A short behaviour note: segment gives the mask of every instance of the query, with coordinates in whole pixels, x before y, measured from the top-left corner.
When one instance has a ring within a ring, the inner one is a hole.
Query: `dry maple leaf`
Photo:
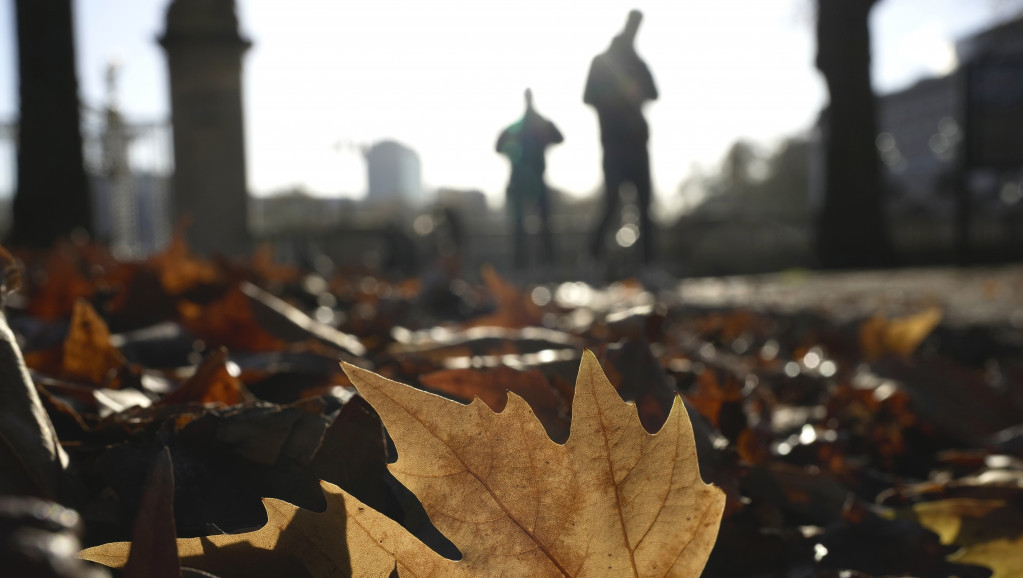
[[[354,384],[379,414],[398,450],[399,460],[389,466],[394,475],[418,496],[434,523],[463,552],[461,561],[449,560],[432,551],[399,526],[335,486],[322,482],[329,507],[318,515],[277,500],[264,499],[270,522],[257,532],[177,540],[184,565],[231,576],[260,559],[266,568],[300,560],[311,576],[387,576],[396,566],[400,576],[699,576],[716,539],[724,502],[724,493],[700,479],[691,423],[678,396],[663,429],[653,436],[642,429],[635,407],[623,402],[609,382],[592,353],[585,352],[577,379],[570,436],[565,446],[552,442],[523,399],[510,392],[505,410],[496,414],[479,399],[466,406],[389,380],[346,363],[345,369]],[[81,557],[116,567],[124,564],[130,544],[117,543],[84,550]]]

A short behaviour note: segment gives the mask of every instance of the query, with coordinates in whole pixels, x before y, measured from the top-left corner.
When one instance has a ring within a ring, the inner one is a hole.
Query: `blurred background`
[[[1005,130],[1023,123],[1023,0],[845,0],[869,13],[870,76],[876,113],[871,148],[880,178],[863,202],[875,204],[880,221],[845,212],[837,228],[825,224],[829,195],[858,195],[829,186],[826,131],[843,120],[823,116],[830,90],[815,62],[818,51],[818,3],[836,5],[844,0],[716,0],[574,3],[563,0],[496,2],[173,0],[79,0],[48,3],[14,0],[0,6],[0,223],[12,244],[42,245],[82,227],[124,259],[143,258],[165,247],[180,216],[190,216],[189,243],[200,253],[244,254],[258,243],[270,243],[279,260],[300,263],[324,254],[334,261],[414,276],[443,252],[455,252],[467,272],[487,262],[511,273],[512,233],[504,208],[507,161],[493,150],[498,133],[522,113],[522,90],[531,87],[538,111],[558,125],[566,140],[549,151],[546,164],[559,262],[550,265],[535,257],[516,275],[525,280],[606,279],[638,274],[636,209],[626,196],[606,258],[596,269],[583,250],[600,215],[602,178],[598,118],[581,100],[590,60],[605,49],[634,7],[646,15],[635,46],[655,77],[661,97],[647,105],[658,270],[673,277],[754,273],[800,268],[1006,262],[1023,258],[1023,131]],[[820,250],[822,230],[884,240],[885,257],[839,258]],[[24,108],[54,92],[78,99],[78,119]],[[80,134],[80,161],[56,144],[59,131],[46,123],[60,123]],[[50,235],[33,236],[42,214],[68,212]],[[68,163],[81,165],[81,183],[45,181],[52,173],[70,174]],[[40,201],[43,213],[11,208],[20,193]],[[71,79],[66,85],[38,78],[43,70]],[[26,79],[34,76],[43,93],[26,92]],[[526,232],[537,232],[539,220],[527,216]],[[86,191],[88,203],[65,201]],[[47,34],[69,40],[65,48]]]

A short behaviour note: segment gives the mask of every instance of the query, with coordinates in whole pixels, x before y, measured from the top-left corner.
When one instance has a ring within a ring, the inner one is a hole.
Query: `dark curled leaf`
[[[0,308],[0,494],[24,494],[52,498],[59,495],[62,474],[68,463],[68,457],[59,444],[56,434],[28,372],[14,335],[7,323],[5,314]],[[12,257],[0,247],[0,302],[4,299],[9,289],[15,286],[18,274],[10,270],[15,267]]]
[[[173,467],[169,449],[165,447],[156,454],[135,520],[132,535],[133,545],[123,572],[124,578],[179,578],[182,574],[176,546],[176,533],[174,513],[174,482]]]

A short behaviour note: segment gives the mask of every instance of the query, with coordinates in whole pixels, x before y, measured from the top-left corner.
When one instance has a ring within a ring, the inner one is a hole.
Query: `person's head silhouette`
[[[642,13],[638,10],[633,9],[629,13],[625,27],[621,35],[624,40],[631,44],[634,41],[643,17]]]

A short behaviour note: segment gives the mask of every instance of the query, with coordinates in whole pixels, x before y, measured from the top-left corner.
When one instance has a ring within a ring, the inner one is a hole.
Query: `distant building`
[[[383,140],[363,150],[368,172],[368,190],[367,201],[373,203],[399,201],[411,206],[422,204],[421,166],[418,154],[410,148],[393,140]]]

